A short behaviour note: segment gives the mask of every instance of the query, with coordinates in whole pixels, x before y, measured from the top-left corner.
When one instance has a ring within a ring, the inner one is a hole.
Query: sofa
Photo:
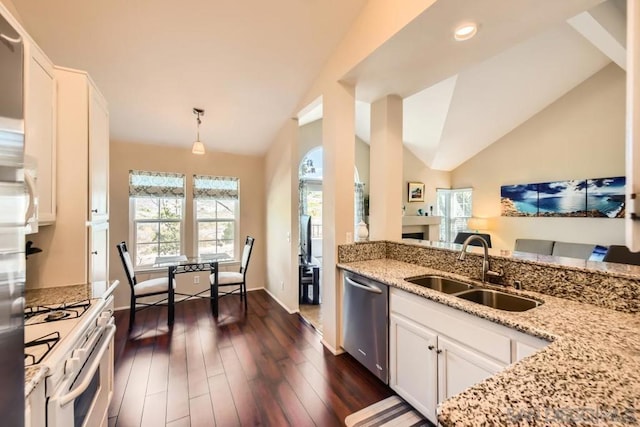
[[[587,260],[591,259],[594,254],[607,249],[600,246],[593,244],[573,243],[549,240],[529,239],[516,239],[514,251],[534,253],[539,254],[582,259]]]

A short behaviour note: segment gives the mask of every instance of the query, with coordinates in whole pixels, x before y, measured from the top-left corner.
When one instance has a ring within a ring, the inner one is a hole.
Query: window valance
[[[237,200],[239,197],[239,179],[235,177],[209,176],[202,175],[193,175],[193,195],[195,199],[207,199],[230,200]]]
[[[185,198],[185,175],[176,173],[156,172],[129,170],[129,193],[130,197],[153,197],[176,198]]]

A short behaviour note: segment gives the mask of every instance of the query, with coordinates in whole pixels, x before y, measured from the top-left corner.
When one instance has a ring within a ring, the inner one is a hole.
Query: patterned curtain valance
[[[207,199],[237,200],[239,197],[239,179],[235,177],[207,176],[200,175],[193,175],[193,192],[194,198]]]
[[[185,175],[176,173],[154,172],[131,170],[129,172],[129,193],[130,197],[152,197],[175,198],[185,198]]]

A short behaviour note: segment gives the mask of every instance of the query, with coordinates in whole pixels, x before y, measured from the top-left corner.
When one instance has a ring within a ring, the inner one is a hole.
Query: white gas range
[[[89,299],[66,304],[32,307],[25,310],[25,366],[46,366],[48,370],[45,381],[46,407],[46,427],[75,426],[106,426],[108,406],[113,390],[113,338],[115,331],[113,315],[113,296],[106,299]],[[40,411],[44,408],[31,408],[32,411]]]

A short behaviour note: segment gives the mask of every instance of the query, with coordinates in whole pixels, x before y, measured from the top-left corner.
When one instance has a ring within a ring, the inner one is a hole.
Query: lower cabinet
[[[534,353],[549,342],[525,334],[407,292],[394,288],[390,291],[390,326],[389,337],[390,387],[432,422],[437,425],[437,407],[439,403],[496,374],[509,364]]]

